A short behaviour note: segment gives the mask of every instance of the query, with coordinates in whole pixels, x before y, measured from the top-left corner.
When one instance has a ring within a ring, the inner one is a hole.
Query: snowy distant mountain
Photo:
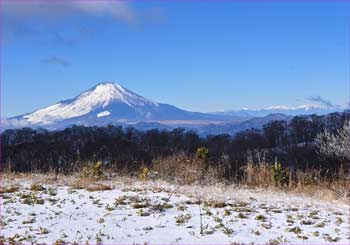
[[[200,127],[197,130],[199,134],[204,135],[209,135],[228,134],[233,135],[239,132],[247,130],[254,128],[257,129],[261,129],[263,126],[271,121],[276,120],[290,121],[293,117],[294,116],[288,116],[284,114],[269,114],[269,115],[262,117],[256,117],[245,120],[239,121],[228,122],[221,124],[211,124]]]
[[[283,106],[272,106],[260,109],[250,109],[246,108],[238,110],[234,110],[215,112],[212,114],[220,115],[251,118],[256,117],[263,117],[267,116],[271,114],[284,114],[290,116],[305,115],[309,115],[314,114],[323,115],[338,111],[342,111],[346,108],[339,106],[333,106],[309,105],[302,105],[293,107]]]
[[[7,126],[37,126],[52,128],[60,128],[74,124],[79,125],[95,125],[118,124],[145,122],[174,121],[174,120],[185,121],[191,120],[200,122],[201,120],[212,122],[218,120],[224,120],[230,117],[223,115],[216,115],[186,111],[171,105],[155,102],[145,98],[115,83],[101,83],[84,92],[72,99],[62,101],[50,106],[33,112],[8,119]]]

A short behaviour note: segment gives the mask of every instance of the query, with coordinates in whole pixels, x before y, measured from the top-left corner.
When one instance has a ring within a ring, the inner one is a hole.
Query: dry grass
[[[11,185],[9,186],[4,186],[4,187],[0,189],[0,194],[11,193],[18,191],[20,187],[17,185]]]
[[[249,186],[262,187],[274,186],[273,177],[273,173],[272,173],[270,165],[264,162],[261,163],[257,165],[255,165],[251,163],[248,163],[245,168],[245,177],[243,181],[243,183]]]
[[[165,158],[160,159],[156,159],[153,163],[152,171],[153,170],[156,172],[158,177],[166,180],[170,180],[182,183],[182,184],[203,183],[203,182],[208,183],[215,182],[219,181],[219,177],[220,175],[218,170],[211,167],[206,164],[206,162],[199,159],[186,157],[185,155],[181,154]]]
[[[112,179],[96,182],[92,180],[80,178],[77,174],[68,176],[60,175],[57,180],[53,185],[58,186],[68,186],[74,189],[88,189],[92,191],[107,190],[114,186],[119,188],[124,191],[129,191],[134,192],[144,190],[151,190],[154,192],[164,191],[172,194],[171,195],[184,194],[193,199],[190,204],[198,204],[200,200],[208,200],[209,206],[220,206],[222,202],[228,197],[237,197],[247,202],[251,201],[250,198],[255,198],[258,196],[270,199],[274,196],[284,196],[288,198],[290,193],[293,196],[300,196],[303,198],[310,198],[327,202],[335,203],[348,204],[349,200],[343,195],[337,195],[336,192],[328,187],[320,186],[294,187],[283,189],[272,187],[262,187],[250,186],[232,183],[219,182],[206,184],[204,183],[197,184],[193,183],[188,184],[178,183],[164,179],[158,179],[144,182],[139,180],[135,177],[116,175]],[[46,181],[47,176],[42,174],[16,174],[11,182],[3,174],[2,178],[7,185],[3,189],[14,191],[19,187],[19,190],[27,189],[31,186],[27,184],[35,179],[36,183],[45,183],[40,180]],[[238,207],[244,206],[244,203],[236,203]],[[344,193],[347,187],[342,187]]]
[[[94,184],[87,186],[86,189],[87,190],[92,192],[97,191],[101,191],[112,190],[112,187],[108,185],[97,183],[99,184],[95,183]]]
[[[350,177],[346,175],[344,169],[342,168],[330,178],[328,175],[327,179],[320,170],[311,169],[304,171],[299,170],[294,172],[288,172],[288,184],[283,187],[277,187],[274,177],[274,173],[270,164],[263,162],[257,164],[247,163],[244,169],[244,175],[239,181],[227,183],[222,176],[221,171],[217,168],[211,167],[199,160],[194,158],[189,158],[183,155],[179,155],[166,158],[158,159],[154,162],[152,170],[158,172],[158,177],[164,180],[178,183],[184,185],[189,185],[198,183],[208,185],[220,183],[234,184],[240,186],[245,186],[249,188],[259,188],[274,190],[279,190],[296,194],[303,194],[329,200],[350,199]]]
[[[73,189],[85,189],[86,187],[87,185],[88,187],[88,181],[89,180],[80,178],[76,180],[75,179],[72,183],[71,182],[69,186]]]
[[[92,192],[97,191],[103,191],[110,190],[113,188],[109,185],[108,185],[101,183],[97,183],[90,179],[79,178],[70,183],[69,187],[70,186],[73,189],[85,189]]]
[[[228,181],[224,179],[220,169],[209,165],[204,161],[194,158],[190,158],[184,155],[179,155],[155,160],[150,170],[157,173],[153,179],[154,181],[147,181],[148,184],[152,183],[161,185],[161,182],[169,182],[184,187],[194,188],[198,184],[205,186],[220,186],[220,188],[228,190],[236,187],[260,190],[267,190],[287,192],[295,194],[302,194],[328,200],[346,200],[350,201],[350,178],[342,168],[331,177],[325,178],[324,174],[317,170],[297,171],[289,174],[289,185],[284,187],[276,187],[273,177],[273,172],[270,164],[263,162],[259,164],[254,164],[248,163],[244,169],[244,175],[236,181]],[[85,189],[89,191],[101,191],[113,189],[111,184],[113,181],[114,186],[134,186],[136,182],[143,186],[146,183],[138,181],[136,177],[132,177],[130,170],[126,175],[113,173],[112,172],[109,179],[83,178],[81,172],[76,172],[67,176],[59,175],[58,177],[53,173],[41,174],[29,173],[25,174],[21,173],[1,173],[2,179],[6,179],[6,186],[0,190],[0,194],[18,191],[18,179],[26,179],[30,189],[34,190],[38,190],[42,189],[42,185],[48,185],[52,184],[64,186],[69,186],[74,189]]]
[[[289,182],[288,186],[281,188],[285,191],[297,194],[304,194],[312,196],[323,196],[330,200],[345,198],[350,198],[350,176],[347,176],[343,168],[342,168],[331,178],[326,178],[320,170],[312,169],[304,171],[299,170],[293,173],[289,172],[288,176]],[[258,187],[259,188],[277,189],[274,180],[274,174],[269,164],[263,162],[256,165],[248,163],[245,168],[245,177],[241,183],[252,188]]]
[[[32,191],[44,191],[45,189],[41,184],[35,183],[31,185],[29,189]]]

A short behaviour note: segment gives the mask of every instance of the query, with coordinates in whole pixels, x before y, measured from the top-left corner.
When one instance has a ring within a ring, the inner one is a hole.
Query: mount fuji
[[[205,132],[231,132],[234,125],[236,131],[243,128],[245,129],[253,126],[258,128],[261,123],[265,123],[270,120],[287,120],[292,116],[298,115],[323,114],[329,113],[335,111],[341,111],[340,107],[335,108],[314,107],[302,106],[293,108],[281,106],[253,110],[245,109],[234,111],[230,111],[207,113],[193,112],[181,109],[168,104],[156,102],[141,96],[131,91],[116,83],[106,82],[108,83],[100,83],[90,89],[87,90],[72,99],[64,100],[47,107],[28,113],[7,119],[2,121],[2,128],[7,129],[12,128],[27,127],[53,129],[62,129],[73,125],[96,126],[105,126],[109,124],[125,126],[131,126],[143,130],[154,128],[165,129],[169,129],[179,127],[194,129]]]
[[[12,126],[18,125],[23,126],[53,128],[61,128],[73,125],[83,125],[88,126],[95,125],[100,126],[110,124],[134,124],[142,122],[161,122],[165,124],[170,124],[175,123],[179,124],[183,123],[198,124],[219,122],[230,118],[224,115],[216,115],[183,110],[169,104],[159,103],[143,97],[115,83],[108,82],[106,83],[100,83],[72,99],[64,100],[45,108],[37,110],[33,112],[7,119],[7,125]]]

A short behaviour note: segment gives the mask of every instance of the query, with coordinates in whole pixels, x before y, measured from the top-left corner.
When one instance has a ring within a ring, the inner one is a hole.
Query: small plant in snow
[[[301,224],[306,225],[311,225],[315,223],[311,220],[303,220],[302,219]]]
[[[150,214],[151,213],[144,211],[142,208],[137,210],[137,214],[140,216],[149,216]]]
[[[224,212],[224,216],[227,216],[231,215],[231,211],[227,209],[225,209]]]
[[[266,219],[267,218],[263,215],[260,214],[256,216],[255,219],[258,220],[265,221]]]
[[[269,240],[269,244],[284,244],[289,242],[284,238],[282,237],[284,236],[280,236],[275,239],[271,239]]]
[[[326,227],[324,226],[326,225],[325,222],[321,222],[317,224],[316,223],[315,227],[320,228]]]
[[[234,231],[232,229],[225,227],[223,229],[223,233],[227,235],[231,235]]]
[[[44,191],[45,189],[42,185],[38,184],[33,184],[30,186],[30,190],[33,191]]]
[[[298,227],[295,227],[287,229],[287,231],[292,232],[296,234],[301,234],[302,230]]]
[[[297,237],[303,240],[307,240],[309,238],[307,236],[303,235],[297,235]]]
[[[179,211],[183,211],[187,208],[185,206],[181,205],[177,207],[177,210]]]
[[[114,207],[109,205],[108,203],[105,208],[107,211],[113,211],[115,208]]]
[[[214,216],[214,221],[218,223],[221,223],[222,221],[222,219],[217,216],[215,218]]]
[[[63,240],[61,239],[59,239],[55,241],[55,245],[63,245],[67,243]]]
[[[57,194],[56,190],[52,189],[54,188],[49,188],[47,191],[47,193],[51,196],[56,196]]]
[[[49,233],[48,229],[41,227],[39,227],[40,234],[48,234]]]
[[[26,220],[21,223],[23,224],[30,224],[35,223],[35,218],[31,218],[31,219]]]
[[[177,225],[178,224],[182,224],[190,220],[191,219],[191,215],[189,214],[185,214],[187,215],[180,214],[179,216],[175,217]]]
[[[336,220],[336,224],[339,225],[343,223],[343,221],[341,217],[337,217]]]
[[[239,213],[237,217],[243,219],[249,218],[245,215],[246,214],[241,213]]]

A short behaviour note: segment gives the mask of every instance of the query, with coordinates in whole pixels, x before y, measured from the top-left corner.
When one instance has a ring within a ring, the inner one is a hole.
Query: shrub
[[[337,133],[333,134],[326,130],[322,133],[318,134],[315,141],[319,149],[319,152],[323,155],[329,157],[333,157],[340,160],[344,160],[348,162],[350,161],[350,122],[346,122],[343,127],[343,128],[338,130]]]
[[[276,161],[275,165],[272,166],[273,178],[275,185],[275,186],[282,187],[288,187],[289,183],[289,172],[288,168],[283,168],[281,163],[277,163]]]
[[[93,176],[95,176],[99,178],[101,178],[103,176],[102,163],[103,162],[99,161],[93,166],[93,173],[92,171]]]
[[[91,179],[90,178],[98,180],[101,180],[106,178],[106,175],[104,174],[102,162],[101,161],[97,161],[96,163],[87,167],[84,167],[82,173],[82,177]]]
[[[147,181],[149,178],[149,174],[150,172],[148,168],[147,167],[143,167],[141,170],[140,174],[139,175],[140,180],[145,181]]]
[[[201,159],[205,161],[209,160],[208,159],[209,154],[209,150],[208,149],[204,147],[199,147],[201,148],[197,148],[196,155],[197,159]]]

